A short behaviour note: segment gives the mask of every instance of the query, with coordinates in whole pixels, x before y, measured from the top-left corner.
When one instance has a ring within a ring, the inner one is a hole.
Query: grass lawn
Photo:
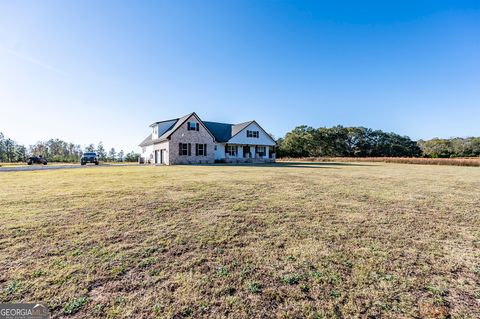
[[[480,318],[480,169],[475,167],[434,166],[375,163],[283,163],[269,166],[239,166],[103,167],[84,169],[0,173],[0,302],[42,302],[48,306],[55,317],[92,318],[181,318],[185,317],[244,318]]]
[[[0,167],[20,167],[31,166],[24,162],[16,162],[12,163],[4,162],[0,162]],[[65,165],[69,166],[76,165],[80,166],[80,162],[48,162],[47,166],[58,166]],[[137,163],[135,162],[100,162],[100,164],[107,165],[132,165]],[[33,164],[34,167],[37,166],[43,167],[45,165],[41,164]],[[89,165],[95,165],[90,163],[89,163]]]

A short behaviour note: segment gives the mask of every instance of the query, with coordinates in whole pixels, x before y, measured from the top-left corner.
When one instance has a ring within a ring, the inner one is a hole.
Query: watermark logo
[[[20,303],[16,304],[10,303],[0,303],[0,319],[48,319],[50,314],[48,308],[41,304],[29,303]]]

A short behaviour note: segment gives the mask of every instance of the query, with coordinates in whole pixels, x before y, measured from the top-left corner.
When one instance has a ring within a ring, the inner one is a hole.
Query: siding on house
[[[154,144],[154,148],[153,146],[154,151],[158,151],[158,163],[155,164],[160,164],[160,151],[164,150],[164,163],[162,164],[170,165],[169,160],[170,144],[168,140],[160,143]],[[155,160],[155,158],[152,159]]]
[[[253,122],[240,131],[228,141],[228,144],[253,145],[275,146],[275,142],[272,139],[259,125]],[[259,131],[259,137],[257,138],[251,137],[247,137],[247,130],[252,131]]]
[[[146,146],[142,147],[142,156],[145,161],[153,160],[153,152],[154,146],[152,145],[148,145],[150,146]],[[144,149],[145,151],[145,152],[143,151]]]

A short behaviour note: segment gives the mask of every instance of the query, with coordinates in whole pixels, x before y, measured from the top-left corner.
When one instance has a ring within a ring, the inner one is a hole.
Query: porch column
[[[269,158],[269,146],[266,146],[266,150],[265,157],[268,158]]]

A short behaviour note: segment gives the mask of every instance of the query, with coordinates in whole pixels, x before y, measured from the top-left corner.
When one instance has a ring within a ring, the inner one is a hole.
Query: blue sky
[[[313,126],[356,125],[397,132],[416,139],[423,138],[480,135],[480,1],[181,1],[0,1],[0,131],[24,144],[55,137],[83,145],[103,141],[106,146],[138,151],[136,146],[149,132],[148,125],[155,121],[177,117],[195,110],[204,120],[238,122],[255,119],[278,138],[301,123]]]

